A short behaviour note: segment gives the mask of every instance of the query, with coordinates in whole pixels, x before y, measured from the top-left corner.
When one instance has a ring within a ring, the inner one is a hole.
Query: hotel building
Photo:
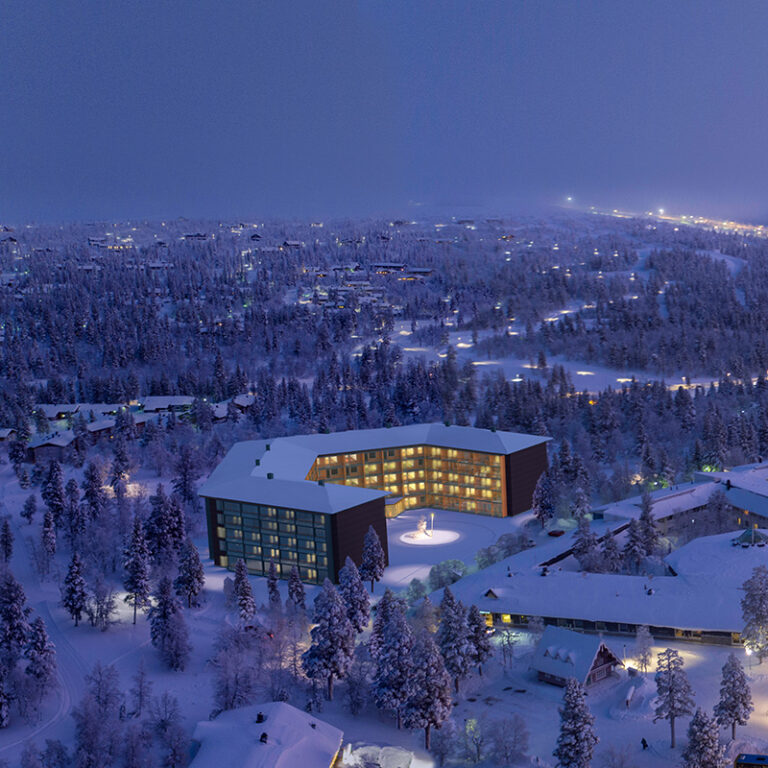
[[[211,556],[217,564],[231,568],[241,556],[252,573],[265,573],[271,558],[285,577],[293,564],[298,565],[304,581],[321,582],[326,576],[335,581],[347,555],[359,565],[364,533],[373,524],[386,551],[386,517],[392,517],[407,509],[426,507],[501,517],[517,514],[530,508],[535,483],[547,466],[546,437],[439,424],[420,424],[401,427],[296,436],[236,443],[199,492],[205,500]]]

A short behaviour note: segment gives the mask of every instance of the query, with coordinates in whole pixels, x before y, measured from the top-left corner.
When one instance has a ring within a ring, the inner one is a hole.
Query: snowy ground
[[[153,694],[168,690],[180,699],[184,728],[190,735],[197,721],[207,719],[213,707],[211,659],[213,641],[222,624],[233,619],[225,610],[221,584],[228,573],[205,560],[207,581],[204,607],[186,613],[194,649],[186,672],[175,673],[165,670],[149,640],[148,623],[142,615],[134,628],[129,608],[121,603],[119,621],[104,634],[85,623],[76,628],[59,604],[57,578],[39,581],[25,545],[26,536],[39,536],[39,517],[31,527],[17,516],[28,491],[20,490],[8,465],[0,467],[0,499],[4,513],[11,513],[17,541],[11,567],[25,589],[31,608],[43,617],[57,649],[60,687],[48,699],[38,721],[27,725],[18,716],[0,738],[0,758],[16,766],[23,743],[31,739],[41,747],[46,739],[59,739],[71,745],[74,732],[71,710],[84,692],[83,679],[97,660],[116,667],[125,691],[140,659],[144,660],[153,681]],[[529,637],[520,632],[514,665],[505,671],[497,660],[490,664],[484,677],[475,676],[464,682],[454,715],[460,726],[466,717],[491,717],[521,713],[531,734],[530,755],[541,758],[541,765],[553,764],[551,755],[557,736],[562,690],[536,682],[528,669],[532,648]],[[404,588],[413,576],[425,577],[432,564],[453,557],[472,564],[476,550],[493,542],[503,533],[518,529],[527,519],[498,519],[440,511],[435,514],[435,530],[457,532],[457,539],[433,546],[412,545],[399,537],[416,528],[421,512],[410,512],[388,522],[391,566],[376,591],[379,597],[385,585]],[[681,749],[669,751],[667,723],[652,724],[652,681],[628,710],[623,704],[629,682],[623,671],[617,680],[604,682],[590,692],[589,702],[596,717],[596,731],[601,740],[597,750],[598,757],[609,745],[628,746],[637,768],[677,765]],[[344,706],[344,686],[340,684],[336,701],[326,705],[321,717],[345,731],[345,742],[360,744],[399,745],[414,750],[418,758],[413,768],[428,768],[433,762],[421,748],[422,733],[397,730],[391,718],[370,706],[356,718],[349,715]],[[731,648],[678,643],[699,704],[711,708],[716,699],[722,666]],[[750,725],[737,731],[741,748],[768,749],[768,664],[749,670],[757,709]],[[537,561],[552,547],[562,547],[562,543],[526,527],[538,543],[528,556]],[[631,640],[607,638],[617,655],[631,657]],[[257,603],[266,601],[265,580],[252,578]],[[134,479],[148,485],[151,493],[157,480],[139,473]],[[687,719],[679,723],[680,745],[684,744]],[[205,537],[195,537],[203,555],[207,554]],[[639,741],[645,736],[652,748],[643,754]],[[64,550],[59,557],[59,568],[64,568],[69,556]],[[294,704],[304,706],[301,693]],[[65,470],[65,482],[73,472]]]

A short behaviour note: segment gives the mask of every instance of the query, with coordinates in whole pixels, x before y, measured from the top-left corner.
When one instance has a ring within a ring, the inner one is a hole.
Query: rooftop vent
[[[256,458],[255,460],[255,464],[256,466],[260,466],[260,459]]]
[[[273,479],[274,477],[274,473],[270,472],[268,472],[267,475],[267,479]]]
[[[323,486],[324,486],[325,482],[323,479],[319,479],[321,480],[318,480],[318,485]]]
[[[271,450],[271,446],[268,442],[266,445],[266,449],[267,451]]]

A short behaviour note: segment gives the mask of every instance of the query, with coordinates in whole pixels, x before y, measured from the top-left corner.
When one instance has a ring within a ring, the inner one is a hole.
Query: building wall
[[[232,569],[238,559],[243,558],[250,574],[261,575],[267,574],[270,559],[274,560],[280,577],[287,578],[293,565],[298,565],[303,582],[320,583],[327,577],[335,578],[331,520],[333,516],[290,508],[243,503],[234,500],[206,499],[209,536],[209,547],[214,563]],[[383,520],[383,500],[381,500],[381,516]]]
[[[516,515],[531,508],[533,492],[540,475],[548,468],[547,445],[543,443],[505,456],[507,506],[505,515]]]
[[[378,535],[385,554],[385,561],[388,566],[388,546],[384,505],[384,498],[379,498],[339,512],[330,517],[333,562],[331,568],[333,582],[338,580],[338,571],[343,565],[348,555],[355,563],[359,567],[361,563],[364,537],[371,525]]]
[[[389,515],[394,516],[402,510],[425,506],[501,517],[507,514],[505,462],[504,455],[420,445],[319,456],[305,479],[313,481],[322,480],[329,482],[379,489],[404,498],[402,504],[390,505]],[[546,463],[546,448],[542,454]],[[530,496],[525,510],[530,507]],[[531,492],[538,475],[531,486]]]

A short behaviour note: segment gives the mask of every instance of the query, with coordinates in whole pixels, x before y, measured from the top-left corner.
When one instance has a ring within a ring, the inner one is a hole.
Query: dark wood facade
[[[361,563],[364,537],[371,525],[378,535],[385,555],[385,562],[388,566],[388,547],[385,512],[385,501],[383,497],[341,511],[330,516],[331,530],[331,545],[332,561],[328,566],[333,575],[334,582],[338,582],[338,572],[343,566],[348,555],[359,568]]]
[[[534,490],[539,477],[548,468],[547,447],[546,443],[542,443],[505,456],[506,496],[506,512],[507,516],[517,515],[530,509]]]

